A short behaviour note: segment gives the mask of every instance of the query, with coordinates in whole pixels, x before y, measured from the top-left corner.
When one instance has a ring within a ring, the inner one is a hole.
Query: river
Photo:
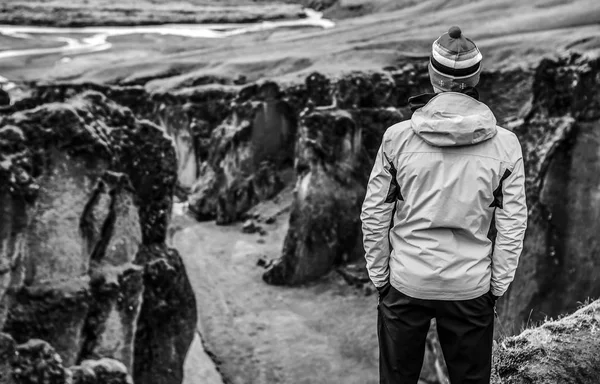
[[[305,18],[293,20],[265,21],[255,23],[235,24],[172,24],[141,26],[119,26],[66,28],[37,26],[0,25],[0,35],[8,36],[13,38],[42,40],[62,43],[56,47],[6,50],[0,52],[0,63],[4,60],[17,57],[53,54],[63,54],[67,56],[104,51],[112,48],[109,37],[136,34],[150,34],[171,35],[196,38],[223,38],[243,34],[280,28],[314,27],[326,29],[336,26],[333,21],[323,18],[322,13],[309,9],[305,9]],[[0,76],[0,87],[8,91],[17,87],[10,80]]]

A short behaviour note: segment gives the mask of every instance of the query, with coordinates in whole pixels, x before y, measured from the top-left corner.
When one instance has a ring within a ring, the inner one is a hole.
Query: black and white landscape
[[[600,3],[596,0],[475,1],[321,0],[204,0],[119,2],[112,0],[4,0],[0,10],[0,383],[257,383],[378,383],[378,356],[376,329],[377,295],[365,272],[359,216],[367,179],[385,128],[411,117],[407,97],[431,90],[427,64],[432,41],[454,24],[476,41],[484,57],[479,93],[502,125],[516,133],[522,143],[526,168],[529,223],[519,269],[510,290],[499,302],[493,383],[600,383],[600,376],[600,268]],[[446,383],[444,363],[435,332],[430,332],[421,383]]]

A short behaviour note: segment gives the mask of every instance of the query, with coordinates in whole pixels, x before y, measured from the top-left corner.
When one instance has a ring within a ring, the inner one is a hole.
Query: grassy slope
[[[600,299],[581,308],[575,313],[554,321],[549,321],[536,328],[527,329],[519,335],[504,339],[497,345],[494,351],[494,359],[495,367],[491,383],[495,384],[510,383],[576,383],[580,384],[597,383],[600,373],[600,345],[598,335],[600,324]]]
[[[343,71],[379,69],[387,65],[393,65],[408,57],[424,57],[428,55],[431,42],[451,25],[460,25],[466,35],[474,39],[484,52],[484,65],[489,68],[519,65],[529,65],[538,61],[541,56],[568,49],[597,51],[600,46],[600,3],[596,0],[552,0],[524,2],[520,0],[443,0],[405,1],[377,0],[370,5],[372,14],[337,20],[337,27],[328,30],[306,29],[268,31],[224,39],[193,39],[164,36],[140,36],[114,38],[113,50],[80,56],[65,65],[54,65],[60,56],[19,59],[0,62],[0,72],[7,77],[27,79],[44,78],[80,79],[98,81],[115,81],[137,75],[141,69],[146,74],[158,74],[183,68],[184,76],[213,75],[234,78],[241,73],[247,75],[249,80],[268,78],[297,80],[314,70],[335,74]],[[359,13],[365,10],[355,5],[368,3],[364,0],[352,0],[345,9],[340,4],[327,11],[334,16],[347,16],[347,12]],[[181,78],[157,81],[151,86],[166,87],[177,85]]]

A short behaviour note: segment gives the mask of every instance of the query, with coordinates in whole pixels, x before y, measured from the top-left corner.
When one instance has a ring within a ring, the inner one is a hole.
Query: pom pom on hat
[[[432,53],[429,68],[430,78],[433,86],[438,89],[447,91],[454,90],[460,90],[477,85],[480,77],[482,56],[479,50],[473,41],[463,35],[461,29],[457,26],[453,26],[444,34],[435,41],[432,46]]]
[[[456,39],[461,37],[462,32],[458,26],[452,26],[448,31],[448,35],[452,38]]]

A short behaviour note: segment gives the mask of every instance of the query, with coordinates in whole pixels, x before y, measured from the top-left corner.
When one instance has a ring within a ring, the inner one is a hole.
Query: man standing
[[[401,384],[417,383],[423,362],[426,338],[431,319],[436,318],[437,330],[452,384],[486,384],[490,382],[494,308],[496,300],[505,293],[513,279],[522,247],[527,221],[524,181],[524,167],[520,143],[513,133],[496,125],[496,120],[490,109],[479,101],[475,87],[479,80],[482,56],[475,44],[463,35],[459,27],[453,27],[433,43],[429,72],[435,93],[417,96],[410,99],[414,113],[411,119],[392,126],[385,133],[372,170],[361,214],[368,272],[372,281],[379,291],[378,332],[380,351],[380,383]],[[487,237],[493,220],[498,231],[494,245]]]

